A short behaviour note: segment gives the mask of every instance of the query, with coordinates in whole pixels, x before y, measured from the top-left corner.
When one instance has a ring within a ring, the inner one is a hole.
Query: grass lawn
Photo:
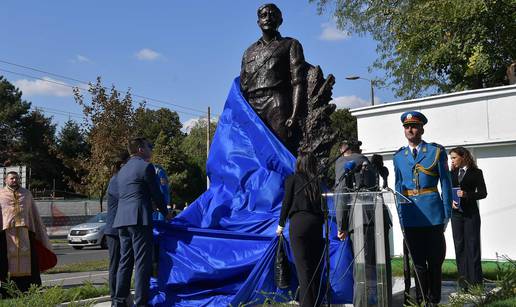
[[[492,304],[487,305],[487,307],[512,307],[516,306],[516,296],[505,300],[500,301],[491,303]]]
[[[107,259],[101,259],[103,260],[88,261],[80,263],[63,265],[59,265],[45,272],[45,274],[67,273],[78,272],[102,271],[108,270],[108,266],[109,260]]]
[[[442,267],[443,275],[443,280],[456,280],[458,277],[456,264],[456,260],[445,260]],[[493,261],[482,261],[482,267],[484,278],[491,280],[498,280],[497,273],[497,262]],[[391,260],[392,266],[392,276],[403,276],[403,263],[401,257],[396,257]],[[509,263],[499,262],[500,265],[503,266],[509,265]]]
[[[68,240],[66,239],[51,239],[49,240],[51,244],[64,244],[68,243]]]
[[[87,282],[85,282],[82,286],[65,289],[59,286],[49,287],[35,287],[30,289],[29,292],[24,294],[18,293],[19,297],[11,299],[0,300],[0,307],[27,307],[31,306],[44,307],[49,307],[58,305],[65,302],[71,302],[108,295],[109,291],[107,284],[99,287]],[[93,306],[93,302],[89,304],[81,305],[82,307],[87,306]],[[79,306],[73,304],[70,306]]]
[[[75,264],[63,265],[59,265],[45,272],[47,274],[79,272],[100,271],[108,270],[108,259],[103,259],[101,260],[91,261]],[[455,260],[446,260],[443,264],[443,280],[457,280],[457,269]],[[482,266],[484,278],[491,280],[497,280],[497,263],[494,261],[483,261]],[[396,257],[392,259],[392,272],[393,276],[403,276],[403,265],[401,257]],[[510,265],[508,263],[500,262],[499,264],[502,266]]]

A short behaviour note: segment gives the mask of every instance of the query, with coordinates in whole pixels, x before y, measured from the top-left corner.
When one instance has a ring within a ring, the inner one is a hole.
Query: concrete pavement
[[[393,307],[403,307],[403,300],[404,282],[402,277],[393,277]],[[457,283],[453,281],[443,281],[442,285],[441,304],[447,304],[449,301],[449,297],[451,293],[457,292]],[[93,307],[111,307],[111,301],[107,298],[103,298],[101,302],[100,301]],[[334,307],[343,306],[354,306],[351,304],[341,304],[337,305],[330,305]],[[411,293],[415,296],[415,292],[414,286],[411,290]],[[414,285],[414,281],[412,281],[412,285]]]

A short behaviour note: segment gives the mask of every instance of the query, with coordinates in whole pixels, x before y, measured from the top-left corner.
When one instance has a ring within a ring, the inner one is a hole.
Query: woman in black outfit
[[[452,207],[452,228],[456,255],[456,259],[459,276],[459,284],[465,291],[469,285],[481,285],[483,280],[481,264],[480,217],[477,200],[486,198],[487,193],[482,171],[477,166],[468,150],[463,147],[456,147],[450,151],[450,155],[452,166],[451,178],[453,187],[459,189],[455,192],[460,199],[460,203],[453,202]]]
[[[318,292],[320,284],[320,276],[322,265],[319,265],[323,251],[324,246],[323,235],[323,213],[321,207],[321,194],[320,181],[316,178],[302,190],[300,190],[307,182],[316,177],[317,169],[317,163],[315,157],[311,154],[300,154],[296,162],[296,172],[285,180],[285,194],[281,210],[279,225],[276,232],[278,236],[281,235],[286,222],[287,216],[290,220],[290,225],[289,229],[290,239],[290,245],[293,251],[295,264],[300,287],[300,292],[299,296],[300,306],[319,306],[322,297],[318,297]]]

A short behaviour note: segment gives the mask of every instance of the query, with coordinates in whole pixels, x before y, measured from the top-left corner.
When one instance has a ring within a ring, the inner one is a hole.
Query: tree
[[[68,120],[64,125],[58,135],[57,140],[57,150],[58,156],[63,162],[64,167],[62,175],[66,185],[74,191],[82,194],[87,192],[84,180],[88,174],[87,170],[83,167],[83,162],[90,157],[90,149],[83,131],[81,130],[80,125],[72,120]]]
[[[171,201],[180,204],[186,201],[190,202],[197,198],[201,193],[205,191],[205,185],[206,181],[201,170],[196,164],[192,163],[181,149],[181,143],[184,139],[177,137],[171,137],[162,131],[156,139],[153,154],[152,162],[158,164],[164,168],[168,175],[169,179],[169,188],[172,194]]]
[[[12,158],[13,164],[25,165],[29,166],[31,171],[30,184],[30,189],[39,189],[52,190],[53,188],[60,190],[65,187],[61,174],[63,167],[62,161],[57,157],[55,136],[56,128],[56,124],[52,124],[52,117],[47,117],[37,109],[22,118],[20,131],[21,137],[19,142],[15,147],[15,153]]]
[[[330,153],[330,157],[336,157],[339,153],[340,143],[344,140],[357,139],[357,124],[356,117],[352,116],[348,109],[338,109],[330,115],[331,122],[331,126],[333,130],[337,134],[336,138],[337,142],[332,146]],[[334,177],[335,172],[334,165],[330,165],[326,174],[327,182],[331,187],[335,179]]]
[[[157,110],[153,110],[141,108],[136,110],[135,115],[135,125],[136,135],[146,138],[152,142],[155,142],[160,133],[164,133],[166,138],[177,138],[181,139],[185,136],[181,129],[182,125],[179,118],[178,114],[175,112],[165,108],[161,108]]]
[[[424,1],[408,0],[308,0],[318,3],[319,12],[323,12],[331,2],[335,2],[334,15],[340,28],[363,35],[369,33],[378,42],[377,51],[379,56],[370,69],[383,69],[388,73],[382,81],[392,82],[397,97],[414,98],[429,90],[445,92],[496,86],[506,84],[505,73],[507,68],[516,58],[516,2],[512,0],[428,0]]]
[[[181,147],[183,151],[192,163],[198,166],[202,171],[203,177],[206,177],[206,168],[207,152],[206,148],[207,120],[199,120],[194,126],[189,133],[182,142]],[[216,128],[216,123],[210,121],[211,133],[210,139],[212,139]],[[206,186],[204,184],[204,189]]]
[[[331,121],[331,126],[334,131],[337,132],[337,140],[348,140],[352,138],[357,138],[357,124],[356,117],[352,116],[349,109],[338,109],[333,113],[332,113],[330,117]]]
[[[82,95],[78,89],[74,89],[75,98],[77,103],[83,108],[83,112],[86,118],[85,129],[87,132],[87,141],[91,149],[91,153],[90,158],[84,161],[84,166],[88,171],[87,183],[90,194],[99,196],[101,205],[102,205],[102,199],[105,194],[111,173],[112,162],[119,152],[125,149],[129,139],[133,137],[133,133],[135,128],[135,110],[132,105],[133,100],[129,90],[122,99],[119,92],[112,86],[109,92],[102,85],[100,76],[95,84],[90,84],[89,91],[91,98],[91,104],[86,104]],[[142,103],[138,108],[143,108]]]
[[[0,76],[0,164],[7,160],[12,160],[14,157],[14,152],[15,148],[21,139],[23,117],[27,117],[32,103],[22,100],[22,92],[2,76]]]

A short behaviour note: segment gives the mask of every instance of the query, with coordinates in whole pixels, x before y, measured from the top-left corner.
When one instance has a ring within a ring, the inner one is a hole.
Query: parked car
[[[104,234],[104,230],[106,225],[107,212],[102,212],[91,218],[85,223],[77,225],[71,228],[68,235],[68,244],[75,249],[81,249],[86,246],[96,246],[100,245],[101,248],[106,249],[107,245],[106,239]]]

